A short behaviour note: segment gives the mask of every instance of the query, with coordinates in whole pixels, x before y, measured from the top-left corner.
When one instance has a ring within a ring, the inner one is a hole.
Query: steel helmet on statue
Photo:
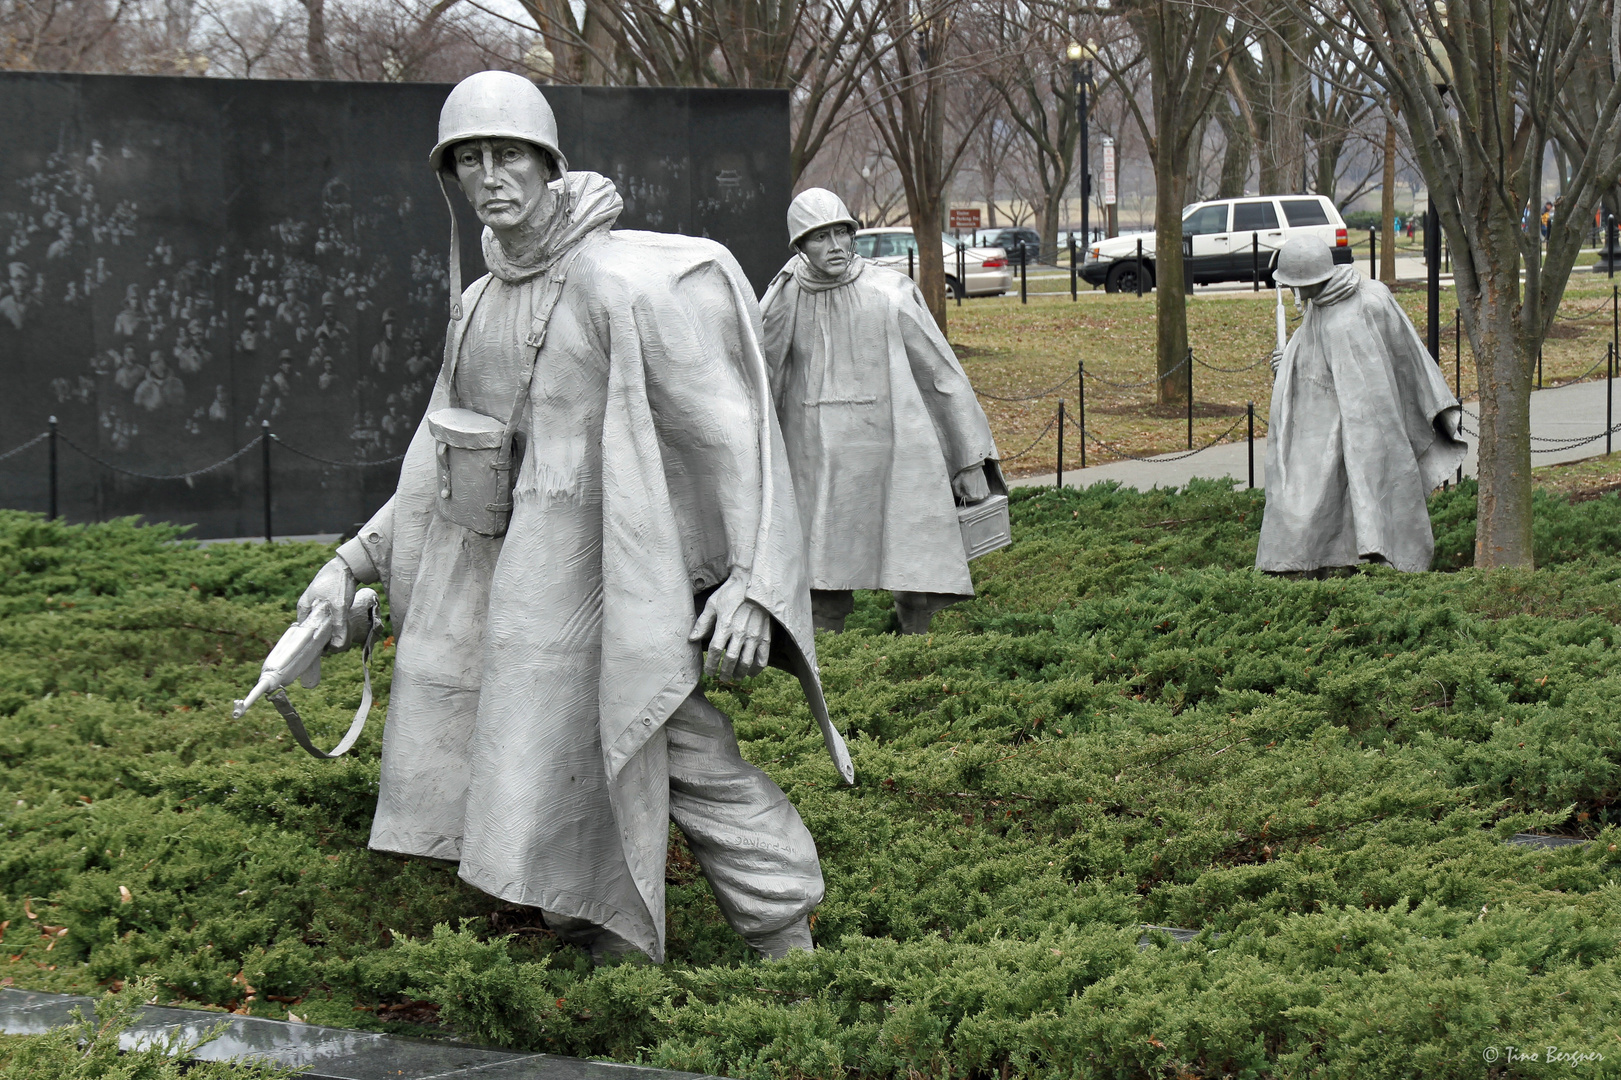
[[[553,111],[539,89],[526,78],[509,72],[491,70],[470,75],[455,86],[442,107],[438,131],[438,141],[430,155],[430,164],[436,172],[445,169],[444,155],[455,143],[478,138],[505,138],[525,141],[543,148],[555,158],[559,171],[567,172],[566,158],[558,147],[557,125]]]
[[[805,236],[818,229],[832,224],[847,224],[853,231],[860,228],[860,223],[850,213],[843,201],[833,192],[824,188],[810,188],[799,194],[791,203],[787,216],[790,245],[796,247]]]
[[[1299,235],[1287,241],[1279,250],[1274,276],[1276,283],[1291,287],[1301,287],[1327,281],[1334,271],[1333,252],[1323,240],[1313,235]]]

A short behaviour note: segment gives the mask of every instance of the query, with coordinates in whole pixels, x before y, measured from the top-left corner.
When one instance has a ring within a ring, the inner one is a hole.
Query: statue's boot
[[[779,930],[754,935],[742,935],[747,943],[765,959],[782,959],[792,950],[810,951],[814,948],[807,915]]]
[[[842,633],[845,627],[846,619],[853,610],[853,590],[811,590],[811,606],[814,629],[834,633]]]
[[[925,634],[929,632],[932,616],[964,598],[953,594],[895,591],[894,596],[896,613],[902,634]]]

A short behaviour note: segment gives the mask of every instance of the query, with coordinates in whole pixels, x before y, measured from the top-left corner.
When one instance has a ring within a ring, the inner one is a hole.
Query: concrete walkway
[[[1605,454],[1606,381],[1601,379],[1533,392],[1531,400],[1532,463],[1534,467],[1579,460]],[[1083,469],[1068,469],[1069,462],[1078,460],[1077,432],[1066,432],[1065,487],[1084,487],[1110,479],[1130,488],[1179,487],[1196,478],[1227,478],[1244,485],[1249,479],[1249,446],[1245,441],[1219,444],[1189,457],[1185,451],[1163,455],[1147,461],[1117,460]],[[1254,475],[1256,487],[1265,487],[1266,438],[1258,436],[1254,443]],[[1010,486],[1054,486],[1054,472],[1010,479]],[[1466,432],[1479,432],[1478,402],[1464,402]],[[1470,449],[1463,466],[1464,475],[1476,475],[1477,436],[1466,434]],[[1598,439],[1575,447],[1536,440],[1582,439],[1596,435]],[[1088,445],[1088,464],[1106,456],[1093,444]],[[1615,421],[1621,424],[1621,389],[1615,390]],[[1257,431],[1264,431],[1264,417],[1257,414]],[[1621,431],[1615,437],[1615,448],[1621,452]],[[1239,435],[1245,430],[1240,417]]]

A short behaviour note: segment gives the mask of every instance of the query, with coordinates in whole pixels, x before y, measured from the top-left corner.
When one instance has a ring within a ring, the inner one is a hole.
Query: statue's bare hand
[[[953,478],[952,484],[955,494],[966,504],[973,504],[984,501],[991,495],[982,462],[964,469]]]
[[[700,642],[709,637],[705,673],[729,680],[751,676],[763,670],[769,658],[771,642],[771,618],[763,608],[746,598],[747,580],[734,575],[710,596],[689,637],[689,641]]]
[[[1272,373],[1276,375],[1283,358],[1284,350],[1280,348],[1273,350],[1270,356],[1270,361]]]

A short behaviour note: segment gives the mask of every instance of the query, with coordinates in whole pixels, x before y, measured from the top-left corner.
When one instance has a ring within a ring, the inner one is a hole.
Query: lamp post
[[[1088,91],[1092,76],[1092,59],[1096,54],[1095,39],[1088,38],[1085,45],[1071,41],[1066,52],[1071,64],[1072,85],[1076,88],[1076,107],[1079,130],[1079,141],[1082,205],[1081,211],[1082,259],[1090,245],[1089,210],[1090,202],[1089,144],[1088,129]]]

